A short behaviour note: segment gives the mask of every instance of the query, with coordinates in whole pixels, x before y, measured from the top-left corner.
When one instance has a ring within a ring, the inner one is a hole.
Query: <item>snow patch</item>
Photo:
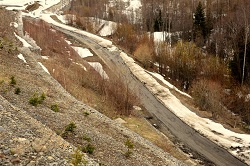
[[[165,80],[163,76],[157,73],[149,72],[147,73],[149,73],[153,76],[160,80],[161,81],[171,89],[172,89],[178,92],[183,95],[188,96],[186,97],[193,98],[191,96],[186,93],[185,93],[181,91],[173,85],[169,83],[169,82]]]
[[[142,68],[138,65],[137,65],[133,59],[129,57],[123,51],[120,55],[130,69],[133,74],[147,86],[149,90],[159,98],[167,107],[170,110],[177,116],[185,122],[190,126],[201,133],[214,142],[228,150],[232,154],[246,162],[248,164],[250,164],[249,157],[250,159],[250,134],[239,134],[224,128],[221,124],[213,122],[212,120],[206,118],[202,118],[197,115],[182,104],[169,90],[169,89],[162,86],[150,75]]]
[[[49,56],[42,56],[41,55],[42,59],[48,60],[49,58]]]
[[[28,42],[19,36],[14,32],[14,35],[22,42],[23,46],[24,47],[28,47],[26,48],[31,47],[32,47]]]
[[[90,49],[79,47],[72,47],[78,54],[81,58],[85,58],[90,56],[94,56],[93,55],[89,50]]]
[[[18,28],[18,23],[14,22],[11,22],[10,24],[11,28],[12,26],[16,28]]]
[[[109,79],[108,75],[106,73],[103,69],[102,65],[98,62],[88,62],[90,66],[91,65],[102,77],[102,78],[107,79]]]
[[[47,68],[40,62],[38,62],[38,63],[46,73],[50,74]]]
[[[19,54],[18,57],[20,59],[25,63],[27,63],[27,62],[22,54]]]
[[[59,23],[55,21],[51,18],[51,14],[43,14],[42,16],[41,14],[41,19],[42,19],[48,23],[50,23],[56,26],[58,26],[73,32],[86,36],[90,38],[99,44],[103,47],[109,48],[112,47],[112,42],[108,40],[104,39],[100,37],[85,31],[79,30],[76,28],[66,25]]]
[[[129,7],[128,5],[127,10],[133,10],[134,11],[140,9],[142,7],[141,0],[130,0],[129,3]]]
[[[66,43],[69,45],[73,44],[72,43],[71,41],[65,39]]]
[[[71,62],[79,66],[86,71],[87,71],[86,66],[85,68],[82,64],[75,62]]]

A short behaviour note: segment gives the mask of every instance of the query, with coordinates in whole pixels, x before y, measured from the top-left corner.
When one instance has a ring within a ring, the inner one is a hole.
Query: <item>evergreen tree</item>
[[[163,26],[162,14],[161,9],[159,9],[159,12],[158,12],[154,22],[154,31],[157,32],[164,30],[163,29],[162,30]]]
[[[196,11],[194,17],[194,28],[193,32],[194,36],[194,40],[196,40],[200,34],[202,36],[205,41],[207,34],[207,32],[206,23],[204,10],[200,1],[196,9]]]

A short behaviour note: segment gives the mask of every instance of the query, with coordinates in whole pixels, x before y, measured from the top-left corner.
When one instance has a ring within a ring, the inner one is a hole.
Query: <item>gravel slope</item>
[[[54,79],[42,69],[38,62],[41,58],[40,53],[30,51],[28,48],[22,48],[18,47],[18,52],[22,53],[27,62],[26,64],[15,55],[4,54],[0,51],[1,55],[0,64],[0,76],[4,81],[0,86],[0,108],[1,113],[0,130],[1,138],[4,136],[2,143],[3,147],[0,150],[0,165],[11,165],[17,163],[24,165],[28,163],[42,165],[69,165],[69,160],[67,159],[72,153],[72,148],[85,146],[88,143],[82,138],[87,135],[91,139],[91,143],[95,148],[94,154],[88,156],[94,159],[95,163],[91,159],[87,159],[89,165],[101,164],[108,165],[180,165],[185,165],[137,134],[129,130],[118,123],[113,121],[104,115],[80,102],[73,97]],[[46,96],[45,101],[36,107],[30,105],[28,101],[35,93],[40,95],[45,92]],[[59,136],[64,132],[65,126],[72,122],[76,124],[74,132],[70,133],[64,140]],[[124,144],[127,139],[131,140],[134,145],[133,153],[130,158],[125,158],[124,153],[128,150]],[[60,108],[60,112],[54,112],[49,108],[54,102],[58,104]],[[10,76],[14,76],[17,82],[15,86],[8,85]],[[21,93],[17,95],[13,93],[17,87],[21,89]],[[19,151],[12,148],[20,146],[24,147]],[[18,161],[12,160],[17,158]],[[86,112],[89,114],[87,117]]]

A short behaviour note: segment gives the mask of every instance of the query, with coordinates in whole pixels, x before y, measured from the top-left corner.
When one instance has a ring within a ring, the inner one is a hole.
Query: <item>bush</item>
[[[39,99],[39,104],[40,104],[46,99],[46,95],[43,93],[42,93]]]
[[[74,132],[74,130],[76,127],[75,123],[73,122],[69,123],[71,124],[66,125],[64,131],[61,135],[63,138],[67,138],[69,134]]]
[[[13,75],[10,79],[10,85],[14,86],[15,84],[16,86],[16,80],[14,76]]]
[[[91,138],[86,135],[84,135],[83,138],[83,140],[87,140],[85,141],[89,142],[91,141]]]
[[[91,144],[90,143],[88,144],[84,147],[83,146],[82,150],[84,153],[93,154],[94,153],[95,147]]]
[[[54,105],[50,105],[52,106],[50,107],[52,111],[57,112],[59,112],[59,108],[57,104],[52,104]]]
[[[125,145],[127,148],[127,150],[124,154],[126,158],[128,158],[132,155],[132,151],[131,151],[134,147],[134,145],[131,140],[127,139],[124,144],[125,144]]]
[[[19,95],[21,91],[19,87],[15,89],[15,94]]]
[[[34,106],[37,106],[38,104],[42,104],[43,102],[46,98],[45,94],[43,92],[42,95],[38,96],[39,95],[35,93],[29,100],[29,103]]]
[[[73,132],[76,127],[75,123],[73,122],[72,122],[65,127],[65,132]]]
[[[86,111],[83,112],[83,113],[85,117],[89,115],[90,115],[90,113]]]
[[[37,106],[39,103],[39,98],[37,96],[33,96],[33,97],[29,99],[29,103],[34,106]]]
[[[86,164],[87,162],[86,161],[82,159],[83,155],[80,151],[80,150],[77,149],[71,156],[72,157],[71,164],[74,164],[72,165],[77,166],[81,164],[82,163]]]
[[[148,45],[150,44],[142,44],[138,46],[134,53],[134,55],[137,61],[138,60],[143,66],[143,67],[147,69],[148,68],[152,67],[153,65],[154,56],[154,52],[153,48]]]
[[[194,99],[195,104],[201,108],[203,110],[212,112],[212,115],[214,119],[222,109],[222,104],[221,104],[223,96],[222,95],[222,89],[221,85],[216,82],[207,80],[202,80],[195,82],[193,85],[193,93],[192,95]]]

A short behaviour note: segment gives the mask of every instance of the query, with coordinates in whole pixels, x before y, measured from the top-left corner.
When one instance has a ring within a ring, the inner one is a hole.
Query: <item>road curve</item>
[[[181,120],[174,114],[169,110],[147,89],[143,83],[142,83],[133,75],[125,64],[120,56],[120,51],[111,52],[106,48],[104,48],[89,38],[83,35],[77,33],[77,31],[72,32],[67,30],[60,27],[54,27],[58,30],[72,37],[88,46],[93,51],[108,65],[110,69],[123,76],[131,89],[139,96],[141,103],[144,107],[160,121],[161,125],[164,129],[161,131],[170,131],[174,135],[177,140],[181,142],[188,147],[216,165],[223,166],[248,166],[246,164],[235,157],[227,151],[216,144],[207,138],[203,136],[196,131]]]

